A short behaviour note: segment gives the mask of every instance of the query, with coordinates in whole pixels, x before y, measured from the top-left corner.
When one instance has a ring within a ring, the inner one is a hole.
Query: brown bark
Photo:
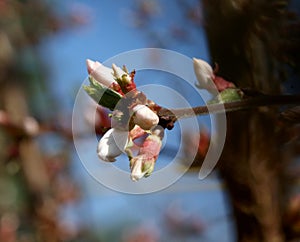
[[[275,108],[259,108],[251,110],[227,114],[227,123],[228,121],[226,144],[221,159],[220,171],[227,185],[234,212],[239,242],[284,242],[285,238],[282,228],[281,205],[282,194],[280,177],[282,170],[280,166],[283,162],[276,125],[277,117]],[[278,30],[282,23],[282,12],[273,5],[279,1],[261,0],[254,1],[247,0],[204,0],[204,7],[209,46],[211,51],[212,60],[220,65],[220,75],[233,82],[239,87],[249,87],[270,94],[278,94],[280,90],[280,84],[277,78],[279,74],[278,64],[273,55],[279,35]]]

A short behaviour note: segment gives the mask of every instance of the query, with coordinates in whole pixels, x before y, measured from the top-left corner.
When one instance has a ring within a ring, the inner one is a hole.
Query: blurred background
[[[201,4],[197,1],[146,1],[140,0],[118,1],[56,1],[50,0],[12,1],[0,0],[0,81],[1,85],[0,108],[0,232],[0,241],[6,242],[61,241],[218,241],[221,236],[223,241],[233,241],[234,235],[229,207],[226,202],[226,195],[216,174],[204,181],[197,180],[197,171],[188,174],[168,189],[150,195],[127,195],[109,190],[89,176],[80,161],[73,146],[71,129],[73,105],[77,91],[87,76],[85,61],[88,58],[102,62],[122,52],[138,48],[155,47],[171,49],[188,56],[209,59],[204,31],[202,25],[202,13]],[[137,74],[137,82],[145,76],[150,83],[168,82],[169,75],[146,72]],[[166,165],[172,157],[168,158],[176,141],[167,145],[161,159]],[[199,102],[181,89],[182,93],[196,106]],[[124,156],[124,169],[129,169],[127,158]],[[175,80],[176,85],[180,90],[180,80]],[[201,122],[210,124],[204,117]],[[201,148],[206,149],[209,141]]]
[[[216,170],[204,181],[198,179],[198,167],[205,155],[209,142],[210,122],[208,117],[198,118],[202,129],[198,153],[191,169],[177,182],[163,191],[145,195],[130,195],[112,191],[96,181],[87,173],[77,155],[73,144],[72,129],[72,113],[74,101],[78,90],[87,76],[85,61],[87,58],[102,62],[122,52],[140,48],[156,47],[174,50],[191,58],[195,57],[210,60],[206,34],[202,1],[192,0],[161,1],[157,0],[98,1],[85,0],[0,0],[0,198],[0,242],[63,241],[101,241],[144,242],[173,241],[188,242],[197,241],[218,242],[232,242],[237,238],[232,209],[229,202],[229,197],[222,180]],[[148,78],[148,83],[168,83],[169,75],[145,72],[137,73],[137,83],[141,84],[143,78]],[[180,81],[175,78],[170,85],[175,84],[192,105],[202,104],[203,100],[196,100],[188,89],[180,88]],[[172,157],[168,158],[176,148],[176,139],[165,145],[161,159],[164,165],[168,163]],[[297,187],[294,191],[294,213],[298,213],[300,201]],[[193,143],[191,134],[187,131],[186,144],[186,154]],[[286,88],[292,92],[300,85],[291,83]],[[125,170],[128,161],[124,158]],[[298,215],[294,219],[299,222]],[[295,228],[299,230],[299,224]]]

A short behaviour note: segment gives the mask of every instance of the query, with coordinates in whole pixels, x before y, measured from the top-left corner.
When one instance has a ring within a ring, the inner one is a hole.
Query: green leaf
[[[236,88],[227,88],[221,92],[212,100],[207,103],[210,104],[226,103],[230,102],[238,101],[242,100],[243,93],[240,89]]]
[[[89,86],[84,85],[83,87],[84,89],[88,94],[90,96],[100,105],[104,107],[108,108],[113,111],[115,107],[122,97],[122,95],[111,89],[104,86],[98,82],[93,78],[89,76],[89,80],[90,84]]]

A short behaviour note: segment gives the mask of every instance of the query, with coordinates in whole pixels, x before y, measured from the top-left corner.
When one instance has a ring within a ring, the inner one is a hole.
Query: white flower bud
[[[90,76],[103,85],[107,87],[109,87],[112,83],[116,83],[115,79],[114,81],[113,71],[112,69],[107,67],[96,61],[97,62],[87,59],[86,62],[88,72]]]
[[[150,130],[152,127],[157,125],[159,121],[159,119],[156,113],[154,112],[148,107],[144,105],[139,104],[135,106],[134,106],[132,110],[134,113],[133,120],[135,124],[139,125],[142,129],[146,130]]]
[[[144,171],[142,171],[143,161],[143,159],[141,158],[132,158],[135,160],[131,162],[134,162],[134,164],[132,164],[131,177],[131,178],[133,181],[137,181],[141,179],[143,176],[144,178],[144,176],[146,172]]]
[[[109,162],[115,161],[115,158],[124,152],[125,149],[128,143],[128,131],[124,131],[114,128],[109,129],[100,140],[98,146],[97,151],[98,157],[102,160],[107,161],[111,161]]]
[[[212,67],[206,62],[204,60],[193,58],[193,61],[194,71],[198,81],[198,84],[196,84],[197,87],[201,89],[207,89],[208,91],[215,90],[216,90],[216,88],[213,81],[214,75]]]

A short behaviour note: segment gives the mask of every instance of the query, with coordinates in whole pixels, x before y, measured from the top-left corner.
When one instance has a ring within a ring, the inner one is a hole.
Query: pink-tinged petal
[[[162,141],[160,137],[156,135],[149,135],[145,140],[142,147],[141,148],[139,152],[139,154],[146,154],[156,159],[158,157],[162,143]]]
[[[231,88],[235,88],[236,86],[231,82],[227,81],[223,78],[218,76],[215,76],[215,78],[213,80],[218,91],[221,92],[226,89]]]
[[[164,134],[164,130],[161,126],[157,126],[151,131],[151,135],[148,136],[143,143],[143,144],[139,151],[138,156],[132,158],[130,162],[131,174],[131,180],[136,181],[142,178],[142,177],[146,177],[150,176],[153,170],[160,151],[162,145],[162,141]]]
[[[146,133],[147,135],[147,132],[139,126],[137,125],[136,124],[132,130],[130,130],[130,136],[132,140],[138,139],[139,138],[145,135]]]
[[[113,71],[112,69],[107,67],[103,65],[99,62],[90,60],[91,59],[87,59],[86,62],[88,72],[90,76],[103,85],[107,87],[109,87],[114,83],[116,83],[115,79],[114,81]]]
[[[94,71],[96,62],[89,59],[87,59],[86,62],[88,74],[91,74],[92,71]]]

